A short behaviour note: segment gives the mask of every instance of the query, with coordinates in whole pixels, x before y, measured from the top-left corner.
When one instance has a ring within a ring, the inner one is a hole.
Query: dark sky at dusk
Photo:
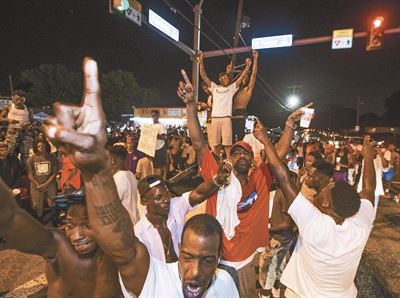
[[[108,0],[48,0],[30,1],[3,1],[1,23],[0,94],[9,95],[8,74],[12,75],[16,84],[21,70],[36,67],[42,64],[62,64],[71,70],[80,71],[82,58],[88,54],[98,61],[101,72],[117,69],[123,69],[133,72],[140,84],[160,90],[162,105],[172,105],[180,103],[175,95],[177,82],[180,78],[179,68],[191,70],[191,61],[187,55],[145,25],[139,26],[118,16],[108,14]],[[284,103],[290,91],[287,87],[294,84],[303,86],[298,92],[303,102],[314,101],[317,105],[325,103],[338,103],[355,108],[358,95],[364,102],[361,112],[383,112],[383,100],[400,88],[400,34],[385,35],[384,50],[365,52],[365,38],[353,40],[353,49],[331,50],[330,43],[278,49],[260,50],[259,67],[261,76],[276,93],[274,97]],[[400,27],[400,0],[330,0],[325,1],[303,0],[244,0],[244,14],[251,18],[251,27],[242,32],[245,43],[251,44],[251,38],[294,33],[294,39],[330,35],[334,29],[354,28],[355,32],[367,31],[370,18],[380,15],[384,16],[386,28]],[[238,0],[204,0],[203,15],[230,44],[232,40]],[[141,0],[144,14],[148,16],[148,9],[152,9],[180,30],[180,38],[187,45],[192,46],[193,26],[172,11],[163,0]],[[282,114],[282,109],[257,86],[250,107],[250,112],[263,110],[267,113]],[[229,61],[227,57],[205,59],[206,68],[210,78],[217,80],[217,75]],[[192,10],[184,0],[168,0],[192,21],[193,17]],[[203,21],[202,29],[222,47],[227,46]],[[201,46],[202,51],[217,49],[202,35]],[[194,5],[196,0],[187,0]],[[243,59],[249,55],[243,54]]]

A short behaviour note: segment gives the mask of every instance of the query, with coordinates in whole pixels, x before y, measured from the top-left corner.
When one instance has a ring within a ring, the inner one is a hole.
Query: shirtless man
[[[245,126],[247,114],[247,106],[251,98],[255,84],[257,74],[258,62],[258,52],[255,50],[252,51],[253,59],[253,66],[252,73],[249,81],[247,76],[245,76],[242,82],[241,88],[237,92],[234,98],[233,104],[232,121],[233,136],[234,142],[239,141],[244,139],[245,133]]]
[[[56,118],[50,118],[44,127],[48,138],[66,150],[67,154],[76,167],[81,171],[85,186],[89,221],[97,241],[104,252],[109,255],[114,264],[118,267],[123,291],[125,297],[189,297],[193,298],[208,297],[239,297],[233,281],[228,273],[217,268],[221,252],[222,230],[220,224],[213,217],[203,214],[192,217],[185,225],[182,232],[179,261],[167,264],[150,257],[146,247],[134,236],[132,223],[118,196],[105,147],[106,139],[105,127],[106,121],[100,98],[100,90],[96,61],[86,58],[83,66],[85,74],[85,92],[82,106],[59,105],[55,111]],[[87,297],[90,295],[80,295],[80,297]]]
[[[45,227],[18,206],[10,190],[0,179],[0,233],[6,240],[8,248],[14,248],[22,252],[41,256],[47,261],[46,275],[48,283],[47,297],[119,297],[121,293],[118,277],[117,268],[98,246],[95,240],[93,230],[90,228],[84,199],[82,198],[68,209],[65,232]]]

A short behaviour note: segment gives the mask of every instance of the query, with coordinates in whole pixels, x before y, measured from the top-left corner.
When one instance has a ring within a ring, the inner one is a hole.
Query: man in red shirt
[[[256,297],[256,275],[254,265],[254,257],[258,248],[267,246],[269,239],[268,231],[269,211],[269,189],[272,182],[272,177],[268,165],[264,164],[254,169],[253,162],[253,150],[247,142],[239,141],[232,146],[230,151],[231,155],[232,170],[231,181],[229,185],[221,185],[220,190],[214,193],[207,201],[206,212],[218,219],[224,229],[223,246],[223,257],[220,264],[231,267],[237,270],[237,276],[241,297]],[[179,82],[177,94],[186,103],[189,133],[201,167],[201,173],[204,179],[212,179],[218,171],[218,164],[208,147],[203,135],[197,116],[197,110],[193,92],[193,88],[185,72],[181,71],[186,82]],[[284,132],[276,148],[280,158],[285,157],[290,148],[290,144],[295,126],[295,122],[300,118],[303,110],[299,109],[290,115],[286,122]],[[235,276],[235,270],[229,268],[231,272]]]

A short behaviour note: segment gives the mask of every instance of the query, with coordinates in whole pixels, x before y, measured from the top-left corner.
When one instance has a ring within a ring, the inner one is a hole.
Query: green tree
[[[120,70],[116,70],[104,74],[101,78],[102,98],[105,112],[108,120],[115,120],[119,119],[121,114],[132,112],[132,107],[135,106],[150,105],[156,102],[159,98],[158,93],[155,89],[151,89],[139,86],[134,76],[131,72]]]
[[[386,99],[384,104],[385,110],[386,110],[384,115],[383,120],[387,125],[393,125],[400,126],[400,89],[395,92],[388,98]]]
[[[28,95],[28,106],[39,107],[46,106],[58,101],[65,101],[78,103],[80,101],[82,89],[82,77],[79,73],[68,70],[65,66],[59,64],[55,65],[41,65],[35,69],[22,70],[21,75],[21,79],[23,83],[29,86]]]

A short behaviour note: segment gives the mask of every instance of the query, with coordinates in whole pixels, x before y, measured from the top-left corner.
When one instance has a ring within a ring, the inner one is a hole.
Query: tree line
[[[66,102],[79,103],[81,99],[82,89],[82,74],[68,69],[64,66],[59,64],[45,64],[33,69],[29,69],[21,71],[20,81],[18,85],[28,93],[28,106],[39,109],[50,106],[57,101]],[[113,70],[101,75],[100,80],[102,91],[102,98],[105,112],[108,120],[116,120],[120,119],[121,114],[128,114],[132,112],[132,106],[146,106],[157,105],[160,100],[159,91],[154,88],[150,88],[139,85],[133,73],[123,70]]]

